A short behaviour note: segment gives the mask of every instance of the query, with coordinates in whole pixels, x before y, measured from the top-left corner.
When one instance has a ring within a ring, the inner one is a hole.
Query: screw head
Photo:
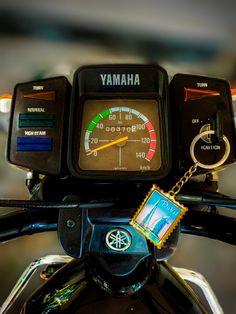
[[[76,223],[75,222],[73,219],[67,219],[66,224],[67,227],[71,229],[74,228]]]

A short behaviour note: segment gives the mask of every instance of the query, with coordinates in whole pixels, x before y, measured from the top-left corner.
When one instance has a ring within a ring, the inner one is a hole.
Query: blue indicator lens
[[[17,151],[52,151],[53,144],[53,140],[52,138],[48,138],[30,137],[18,137],[17,140]]]

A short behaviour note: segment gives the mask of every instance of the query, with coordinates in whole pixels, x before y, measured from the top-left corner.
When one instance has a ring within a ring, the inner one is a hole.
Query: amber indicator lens
[[[184,87],[185,94],[185,98],[184,101],[196,100],[206,98],[204,97],[215,96],[220,96],[220,93],[213,90],[206,90],[202,89],[188,88]]]

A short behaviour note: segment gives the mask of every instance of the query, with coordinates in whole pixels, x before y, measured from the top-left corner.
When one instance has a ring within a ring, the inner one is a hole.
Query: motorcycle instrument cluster
[[[205,164],[214,164],[224,155],[225,147],[224,136],[229,140],[230,152],[223,166],[235,162],[235,134],[231,98],[229,84],[223,80],[192,75],[176,74],[169,86],[167,72],[157,65],[102,65],[82,67],[75,72],[72,89],[66,78],[60,77],[25,83],[16,86],[13,98],[8,145],[8,158],[11,163],[43,174],[54,175],[70,174],[78,178],[108,182],[116,180],[144,180],[157,181],[166,177],[170,171],[178,175],[193,164],[190,149],[191,142],[199,133],[206,132],[204,137],[199,138],[196,144],[194,155]],[[206,172],[209,170],[199,168],[197,172]]]
[[[93,302],[95,312],[103,312],[111,306],[119,313],[128,310],[147,312],[209,313],[208,307],[200,303],[200,299],[165,261],[176,249],[180,232],[203,236],[235,244],[235,218],[221,214],[215,209],[215,205],[235,209],[235,200],[215,192],[218,187],[211,182],[211,175],[202,177],[183,188],[190,178],[197,174],[205,174],[235,162],[236,151],[235,130],[230,89],[229,84],[223,80],[193,75],[177,74],[169,85],[167,71],[156,65],[101,65],[82,67],[75,72],[72,87],[66,77],[58,77],[19,84],[15,87],[12,105],[8,143],[8,160],[13,164],[30,170],[26,182],[32,200],[0,200],[1,206],[21,209],[1,216],[0,240],[5,241],[27,234],[57,230],[61,245],[67,255],[75,258],[66,265],[67,259],[57,259],[54,255],[33,262],[23,274],[2,306],[3,312],[11,306],[25,286],[37,266],[42,267],[47,259],[48,267],[40,273],[47,280],[26,302],[22,310],[25,313],[66,312],[91,312],[91,302],[95,295],[102,295],[102,302]],[[199,286],[205,294],[213,313],[222,311],[204,278]]]

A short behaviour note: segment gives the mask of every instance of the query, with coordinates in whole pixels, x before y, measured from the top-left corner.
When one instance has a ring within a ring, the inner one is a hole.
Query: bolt
[[[72,219],[68,219],[66,222],[66,226],[71,229],[75,227],[75,221]]]

